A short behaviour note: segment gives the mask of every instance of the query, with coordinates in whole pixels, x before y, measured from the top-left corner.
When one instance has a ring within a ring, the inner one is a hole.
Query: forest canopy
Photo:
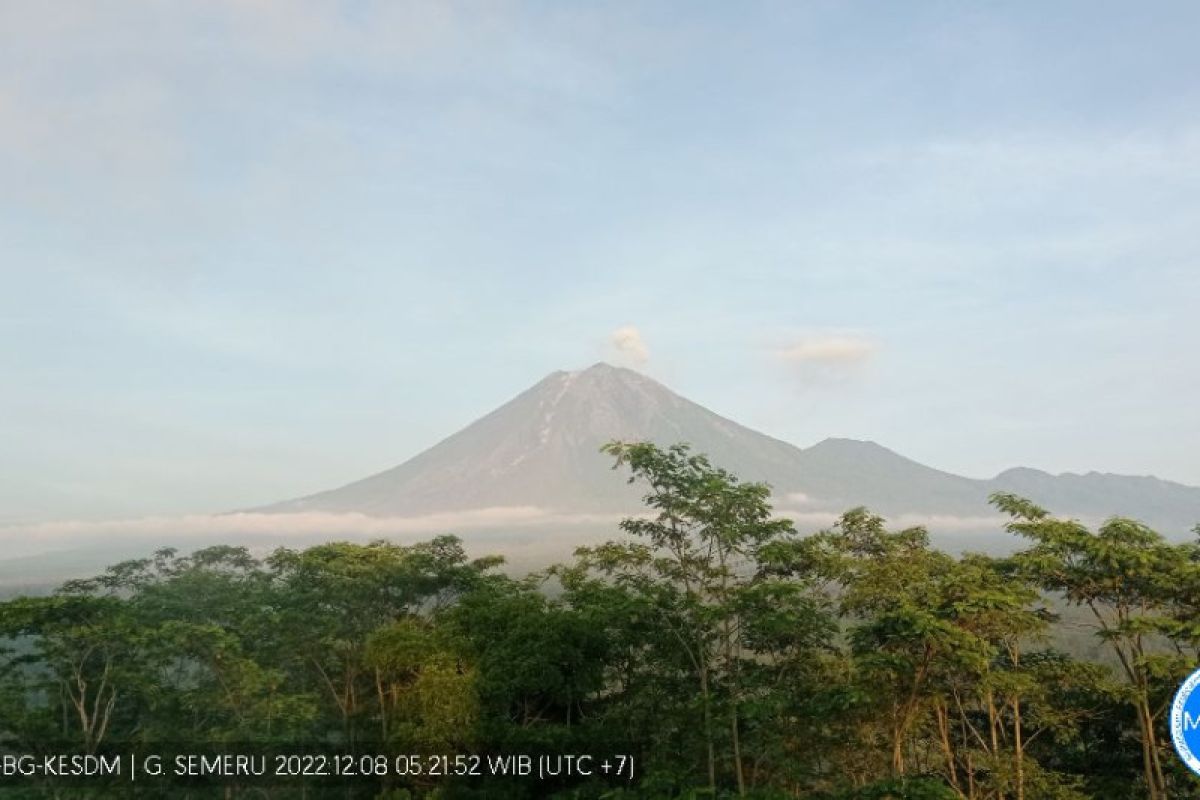
[[[541,780],[497,775],[378,775],[336,785],[189,786],[187,796],[307,797],[840,798],[980,799],[1169,798],[1200,796],[1200,782],[1174,757],[1164,716],[1176,687],[1200,664],[1200,542],[1173,543],[1135,520],[1114,517],[1093,530],[1011,494],[992,497],[1021,546],[1008,558],[940,552],[922,527],[896,530],[865,508],[850,509],[831,528],[807,536],[773,513],[769,486],[742,481],[686,447],[614,442],[604,449],[628,479],[644,488],[645,513],[622,521],[619,538],[577,551],[574,560],[519,579],[503,574],[501,556],[472,559],[453,535],[414,545],[332,543],[258,556],[241,547],[215,546],[185,555],[168,548],[49,593],[0,602],[0,752],[35,754],[238,748],[423,756],[499,756],[534,752],[631,758],[629,774],[561,775]],[[52,778],[3,779],[5,796],[67,796]],[[129,797],[137,787],[79,783],[71,796]]]

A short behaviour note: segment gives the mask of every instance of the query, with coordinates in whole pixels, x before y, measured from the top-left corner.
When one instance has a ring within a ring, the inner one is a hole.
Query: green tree
[[[287,659],[313,677],[318,688],[335,706],[339,723],[338,738],[351,747],[359,737],[361,726],[377,717],[370,730],[386,730],[388,709],[385,696],[381,692],[383,662],[368,660],[368,646],[376,632],[387,626],[438,610],[481,581],[502,561],[494,557],[469,561],[457,537],[441,536],[429,542],[406,547],[380,540],[363,545],[342,542],[315,546],[299,552],[280,548],[268,558],[275,586],[272,613],[286,635]]]
[[[1160,725],[1169,705],[1172,687],[1196,665],[1194,617],[1187,620],[1184,609],[1190,604],[1200,552],[1195,544],[1169,545],[1159,533],[1133,520],[1114,516],[1094,532],[1077,521],[1054,518],[1044,509],[1016,495],[999,493],[992,496],[992,503],[1012,517],[1007,529],[1029,540],[1031,546],[1015,557],[1021,569],[1047,591],[1062,596],[1068,604],[1088,610],[1097,635],[1115,656],[1124,683],[1124,697],[1135,714],[1145,792],[1151,800],[1170,798],[1175,790],[1164,765],[1167,744]]]
[[[642,541],[581,549],[578,556],[584,566],[615,579],[626,588],[654,598],[662,612],[659,620],[690,664],[699,693],[709,792],[717,791],[717,711],[724,719],[734,780],[739,794],[744,795],[748,786],[742,744],[744,641],[739,597],[754,578],[757,552],[764,544],[793,530],[790,520],[772,517],[769,486],[759,483],[744,483],[681,444],[664,449],[647,442],[612,442],[602,449],[616,460],[615,466],[630,469],[630,482],[645,485],[644,503],[653,516],[625,518],[620,528]],[[717,690],[723,695],[718,710]]]

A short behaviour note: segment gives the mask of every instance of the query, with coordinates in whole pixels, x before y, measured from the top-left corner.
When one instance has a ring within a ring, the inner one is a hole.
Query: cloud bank
[[[534,531],[539,539],[551,528],[556,536],[567,529],[603,531],[606,537],[619,537],[618,522],[636,513],[578,513],[554,511],[535,506],[486,507],[482,508],[409,517],[374,517],[358,513],[301,512],[297,513],[237,513],[213,515],[154,516],[104,521],[64,521],[0,526],[0,540],[6,541],[5,558],[13,558],[109,543],[146,541],[153,547],[173,546],[181,542],[191,546],[199,540],[227,543],[270,540],[273,545],[284,546],[337,539],[392,538],[415,541],[446,533],[501,540],[511,532]],[[928,514],[898,514],[888,519],[896,527],[924,525],[934,529],[999,530],[1006,519],[998,516],[963,516]],[[812,499],[799,493],[786,496],[776,513],[794,520],[804,531],[830,526],[839,516],[837,511],[812,509]]]

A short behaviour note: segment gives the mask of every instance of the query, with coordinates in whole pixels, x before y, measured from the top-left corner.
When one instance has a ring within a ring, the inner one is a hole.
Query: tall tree
[[[1179,611],[1189,603],[1186,593],[1195,589],[1196,544],[1171,545],[1158,533],[1136,521],[1115,516],[1093,532],[1078,521],[1056,518],[1029,500],[1010,494],[998,493],[991,498],[994,505],[1011,516],[1007,529],[1028,539],[1032,545],[1014,559],[1021,569],[1048,591],[1062,596],[1068,604],[1086,609],[1097,634],[1116,659],[1125,683],[1125,694],[1136,719],[1145,790],[1150,800],[1163,800],[1174,795],[1164,758],[1167,747],[1161,725],[1174,685],[1196,665],[1195,652],[1184,649],[1195,644],[1193,620],[1181,620]]]
[[[744,483],[681,444],[664,449],[647,442],[612,442],[602,449],[615,459],[615,467],[630,469],[630,482],[645,485],[644,503],[653,516],[625,518],[620,527],[642,541],[637,543],[614,543],[580,551],[579,556],[586,565],[644,593],[656,594],[663,613],[661,619],[692,668],[700,700],[708,790],[716,791],[718,780],[718,723],[725,727],[734,781],[740,796],[748,790],[742,745],[743,629],[738,599],[754,578],[756,554],[764,544],[793,530],[790,520],[772,517],[769,486],[759,483]]]

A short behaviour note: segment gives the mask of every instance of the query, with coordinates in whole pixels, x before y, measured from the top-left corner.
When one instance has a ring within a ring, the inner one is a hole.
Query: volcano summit
[[[980,519],[991,514],[986,498],[994,491],[1015,491],[1059,513],[1096,521],[1115,514],[1137,517],[1169,535],[1182,535],[1200,520],[1200,489],[1158,479],[1094,473],[1053,475],[1028,468],[1012,468],[990,479],[972,479],[926,467],[873,442],[830,438],[803,449],[743,426],[678,395],[651,378],[631,370],[600,363],[582,371],[556,371],[484,417],[400,465],[342,487],[256,509],[260,513],[357,513],[375,517],[404,517],[506,507],[534,507],[560,513],[627,513],[638,508],[638,493],[598,450],[608,440],[648,440],[664,445],[683,441],[744,480],[764,480],[773,487],[776,505],[781,511],[835,514],[858,504],[899,520],[940,522],[954,528],[954,520]]]

